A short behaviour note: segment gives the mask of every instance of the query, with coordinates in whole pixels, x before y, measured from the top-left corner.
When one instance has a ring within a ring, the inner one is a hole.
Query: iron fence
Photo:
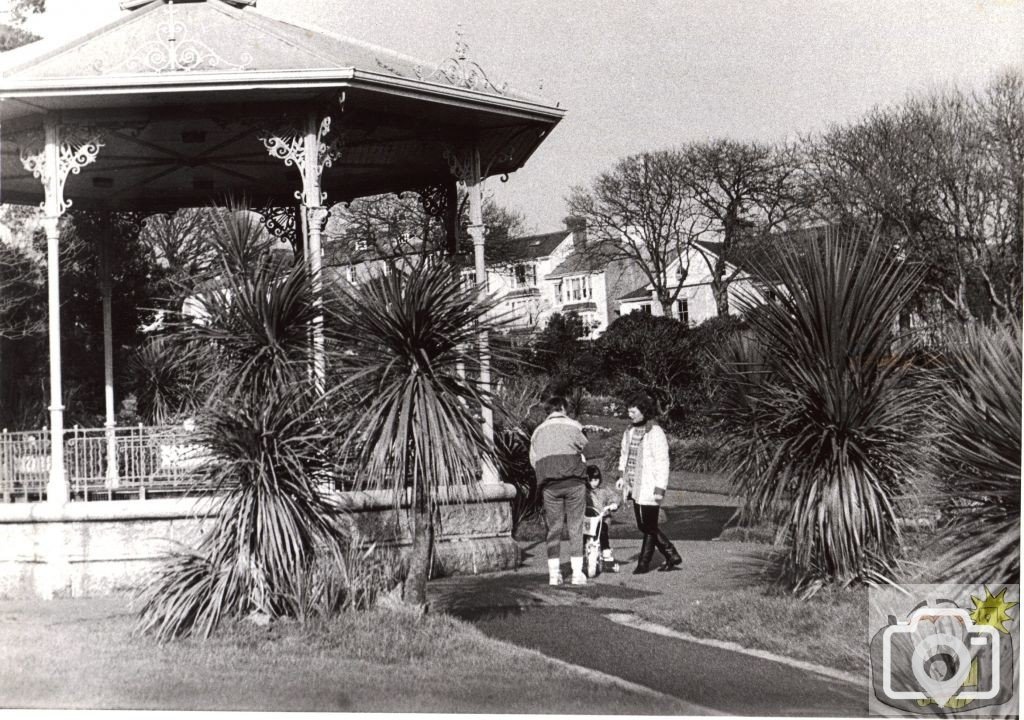
[[[5,429],[0,433],[0,496],[4,502],[23,501],[36,501],[44,499],[50,468],[50,433],[46,427],[37,431],[27,431],[9,432]]]
[[[155,494],[181,494],[195,487],[198,472],[207,455],[190,432],[180,426],[140,426],[88,429],[77,427],[67,431],[65,438],[65,462],[71,498],[84,500],[130,496],[146,497]]]
[[[74,500],[145,498],[154,495],[179,495],[198,490],[199,470],[208,457],[205,451],[196,441],[193,434],[181,426],[141,426],[101,428],[73,428],[64,432],[64,461],[70,496]],[[51,456],[50,434],[46,428],[36,431],[0,433],[0,499],[7,502],[44,500],[50,470]]]

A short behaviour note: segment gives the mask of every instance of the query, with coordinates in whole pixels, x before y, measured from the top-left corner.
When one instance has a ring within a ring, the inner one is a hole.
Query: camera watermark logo
[[[871,708],[874,715],[965,715],[987,714],[1016,699],[1019,679],[1015,650],[1019,645],[1019,586],[928,586],[908,586],[908,594],[890,589],[872,590],[869,596],[871,608],[870,626]]]

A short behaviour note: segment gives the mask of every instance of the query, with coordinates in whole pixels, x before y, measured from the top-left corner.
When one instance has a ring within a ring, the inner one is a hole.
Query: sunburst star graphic
[[[990,626],[1005,634],[1010,633],[1003,623],[1015,620],[1007,611],[1019,602],[1007,601],[1005,597],[1007,588],[1002,589],[998,594],[993,595],[989,589],[985,587],[985,598],[970,596],[975,608],[971,614],[971,618],[975,624]]]

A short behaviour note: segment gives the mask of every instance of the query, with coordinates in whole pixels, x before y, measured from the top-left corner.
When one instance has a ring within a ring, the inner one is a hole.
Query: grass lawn
[[[747,569],[730,571],[730,561],[735,568],[750,562],[729,559],[755,552],[769,553],[768,545],[718,540],[701,544],[679,545],[684,561],[682,572],[671,573],[673,583],[681,586],[666,593],[672,597],[667,601],[646,601],[634,611],[651,620],[700,637],[730,641],[749,648],[760,649],[862,675],[868,672],[867,634],[868,630],[868,588],[863,586],[823,591],[803,601]],[[908,534],[906,555],[924,564],[934,561],[937,546],[936,537],[930,533]],[[903,569],[904,582],[914,582],[914,574],[920,570],[921,564],[909,564]]]
[[[679,714],[682,709],[671,700],[637,694],[614,685],[608,685],[552,663],[541,656],[486,637],[468,625],[442,614],[419,615],[405,608],[380,608],[370,612],[349,614],[319,625],[277,624],[263,629],[244,623],[206,642],[193,640],[160,645],[131,633],[134,619],[123,597],[104,599],[0,602],[0,707],[180,710],[382,711]]]
[[[867,636],[868,604],[867,588],[858,588],[828,592],[805,601],[760,585],[722,593],[710,592],[691,599],[688,605],[678,605],[673,612],[651,612],[651,619],[695,636],[734,642],[748,648],[759,649],[865,676],[868,670]]]

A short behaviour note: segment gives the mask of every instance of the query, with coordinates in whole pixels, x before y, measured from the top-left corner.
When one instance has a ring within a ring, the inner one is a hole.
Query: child
[[[593,517],[605,510],[614,511],[619,508],[620,494],[612,487],[601,487],[602,477],[600,469],[595,465],[588,465],[587,470],[588,482],[587,509]],[[605,515],[601,523],[600,536],[600,544],[604,566],[609,572],[619,572],[619,567],[613,556],[609,539],[609,516]]]

